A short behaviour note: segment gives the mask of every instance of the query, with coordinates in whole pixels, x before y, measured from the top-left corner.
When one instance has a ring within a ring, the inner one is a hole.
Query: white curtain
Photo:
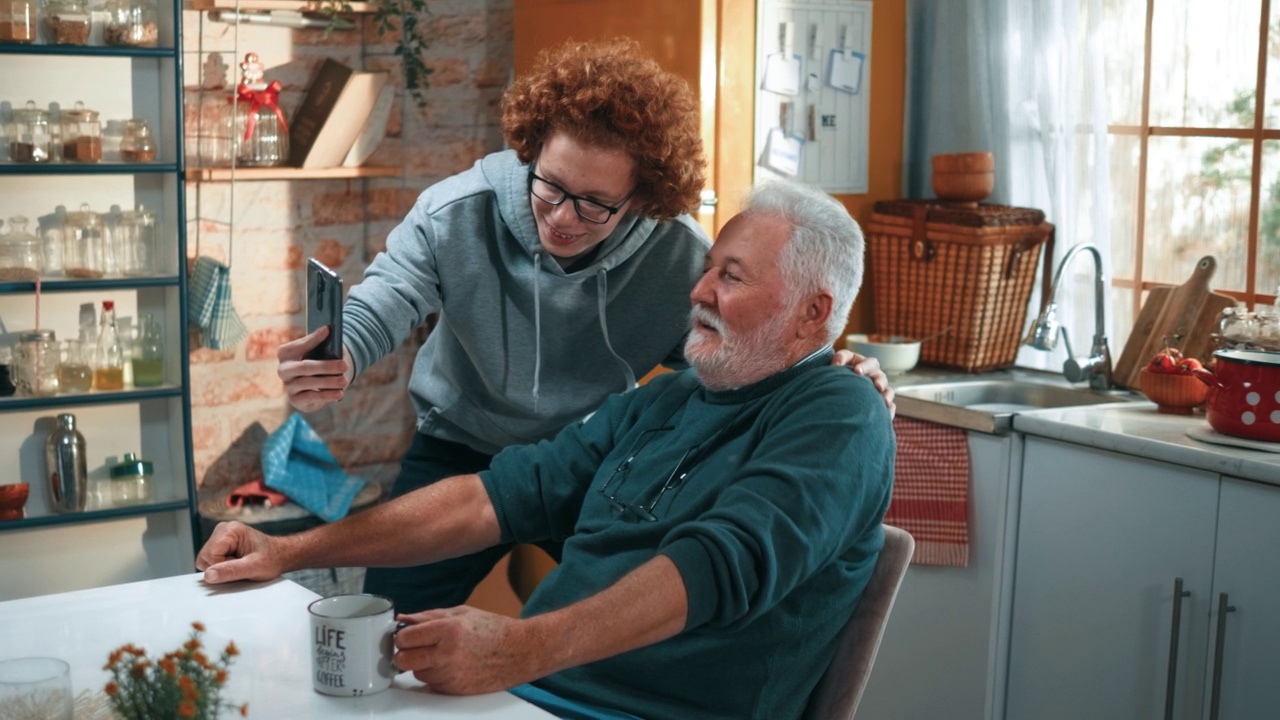
[[[1055,270],[1064,254],[1075,244],[1085,242],[1099,246],[1110,278],[1110,210],[1102,36],[1102,0],[909,0],[908,15],[904,197],[932,197],[930,157],[939,153],[990,150],[996,157],[995,188],[987,202],[1042,209],[1056,228]],[[1090,257],[1076,257],[1065,275],[1058,295],[1059,319],[1068,330],[1074,354],[1086,355],[1095,329],[1093,263]],[[1018,365],[1059,370],[1067,354],[1063,343],[1051,354],[1023,346],[1018,357]],[[1039,282],[1022,329],[1024,333],[1040,307]]]

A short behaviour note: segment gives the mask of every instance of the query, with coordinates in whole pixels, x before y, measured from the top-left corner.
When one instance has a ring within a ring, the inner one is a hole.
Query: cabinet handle
[[[1175,579],[1173,598],[1169,660],[1164,715],[1165,720],[1172,720],[1173,716],[1179,643],[1182,602],[1184,597],[1189,597],[1192,593],[1183,589],[1184,583],[1183,578],[1179,577]]]
[[[1217,720],[1219,713],[1221,682],[1227,613],[1234,612],[1236,608],[1228,604],[1228,593],[1219,593],[1217,628],[1211,697],[1210,720]]]

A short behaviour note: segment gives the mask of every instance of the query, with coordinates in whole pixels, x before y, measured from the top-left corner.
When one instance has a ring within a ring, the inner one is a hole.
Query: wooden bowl
[[[0,485],[0,520],[21,519],[24,515],[24,507],[29,495],[29,484],[25,483]]]
[[[994,155],[989,152],[967,152],[963,153],[941,154],[932,156],[932,187],[937,198],[945,202],[970,203],[977,203],[989,196],[994,187]]]
[[[1156,403],[1158,412],[1172,414],[1190,415],[1195,407],[1206,403],[1209,387],[1193,374],[1158,373],[1142,368],[1140,375],[1139,386],[1143,394]]]

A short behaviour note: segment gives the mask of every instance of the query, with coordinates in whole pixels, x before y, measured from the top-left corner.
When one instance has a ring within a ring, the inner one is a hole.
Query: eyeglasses
[[[610,477],[599,489],[599,493],[607,499],[619,513],[626,517],[633,517],[654,523],[659,519],[654,511],[662,497],[669,489],[679,486],[692,470],[692,466],[685,468],[685,463],[699,446],[695,446],[685,450],[650,503],[633,503],[621,500],[616,497],[617,492],[626,482],[632,462],[648,441],[658,433],[673,430],[671,425],[642,432],[625,458],[614,471]],[[613,484],[614,492],[608,491]]]
[[[528,182],[530,193],[540,200],[553,206],[558,206],[566,200],[572,200],[577,215],[584,220],[596,224],[605,224],[615,215],[638,190],[638,186],[625,196],[614,208],[589,198],[570,193],[558,185],[535,174],[531,166],[529,173]]]

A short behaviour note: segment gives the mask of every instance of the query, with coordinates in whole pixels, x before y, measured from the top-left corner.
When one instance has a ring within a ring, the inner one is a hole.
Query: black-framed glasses
[[[662,497],[667,491],[680,485],[692,470],[692,466],[686,468],[685,463],[699,446],[694,446],[686,449],[668,475],[651,501],[647,504],[620,500],[617,496],[617,492],[625,483],[629,477],[630,468],[634,459],[653,436],[658,433],[673,430],[672,425],[644,431],[638,436],[631,449],[598,492],[608,500],[616,510],[625,517],[633,517],[654,523],[659,519],[654,511]],[[612,485],[613,491],[609,492]]]
[[[638,190],[639,186],[635,188],[613,207],[608,206],[590,198],[573,194],[556,184],[537,175],[530,166],[528,180],[529,192],[540,200],[552,206],[558,206],[566,200],[572,200],[577,215],[584,220],[596,224],[605,224],[615,215]]]

